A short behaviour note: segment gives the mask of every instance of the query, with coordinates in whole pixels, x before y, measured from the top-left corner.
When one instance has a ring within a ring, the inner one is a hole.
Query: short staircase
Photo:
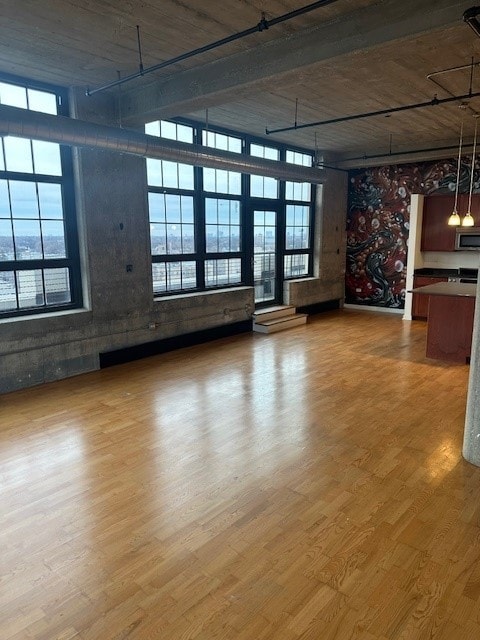
[[[292,306],[288,306],[280,305],[261,309],[256,311],[253,315],[253,331],[264,333],[273,333],[304,324],[307,322],[307,314],[296,313],[296,308]]]

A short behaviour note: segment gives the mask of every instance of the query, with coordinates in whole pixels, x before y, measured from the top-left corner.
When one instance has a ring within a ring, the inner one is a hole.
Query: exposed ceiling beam
[[[121,98],[121,110],[124,121],[138,124],[161,117],[181,115],[238,99],[239,95],[260,86],[264,82],[279,76],[286,78],[289,74],[300,74],[302,70],[326,60],[361,50],[368,50],[385,43],[419,36],[423,33],[463,24],[462,17],[464,12],[471,4],[471,0],[402,0],[385,0],[308,30],[262,44],[252,49],[179,73],[146,86],[124,92]]]

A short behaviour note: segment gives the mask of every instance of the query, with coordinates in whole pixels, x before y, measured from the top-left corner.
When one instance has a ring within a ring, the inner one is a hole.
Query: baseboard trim
[[[211,341],[252,331],[252,320],[248,320],[240,322],[226,325],[154,341],[99,354],[100,364],[100,369],[164,353],[186,347],[193,346]]]

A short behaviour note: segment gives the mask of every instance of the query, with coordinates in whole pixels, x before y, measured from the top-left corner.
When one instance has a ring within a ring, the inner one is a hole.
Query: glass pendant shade
[[[457,211],[453,211],[448,220],[448,225],[451,226],[458,226],[461,224],[461,220],[459,215]]]
[[[461,226],[466,227],[471,227],[475,225],[474,219],[471,213],[472,212],[467,212],[461,223]]]

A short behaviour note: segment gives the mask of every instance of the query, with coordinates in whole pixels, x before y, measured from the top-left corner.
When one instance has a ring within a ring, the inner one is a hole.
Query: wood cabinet
[[[455,240],[456,228],[448,225],[447,221],[453,210],[454,202],[454,196],[445,195],[439,196],[430,196],[426,197],[424,203],[422,227],[421,248],[422,251],[454,251],[455,247]]]
[[[424,202],[422,226],[421,247],[421,251],[455,251],[455,246],[456,227],[448,226],[448,220],[453,210],[455,199],[454,195],[431,195],[425,197]],[[475,224],[480,226],[480,195],[474,194],[472,198],[472,214],[475,220]],[[459,194],[457,207],[459,215],[463,217],[467,211],[468,207],[468,194]]]
[[[412,301],[412,319],[418,319],[427,320],[430,296],[424,295],[413,294]],[[448,278],[444,277],[422,276],[414,276],[414,288],[422,287],[439,282],[444,282],[448,281]]]

